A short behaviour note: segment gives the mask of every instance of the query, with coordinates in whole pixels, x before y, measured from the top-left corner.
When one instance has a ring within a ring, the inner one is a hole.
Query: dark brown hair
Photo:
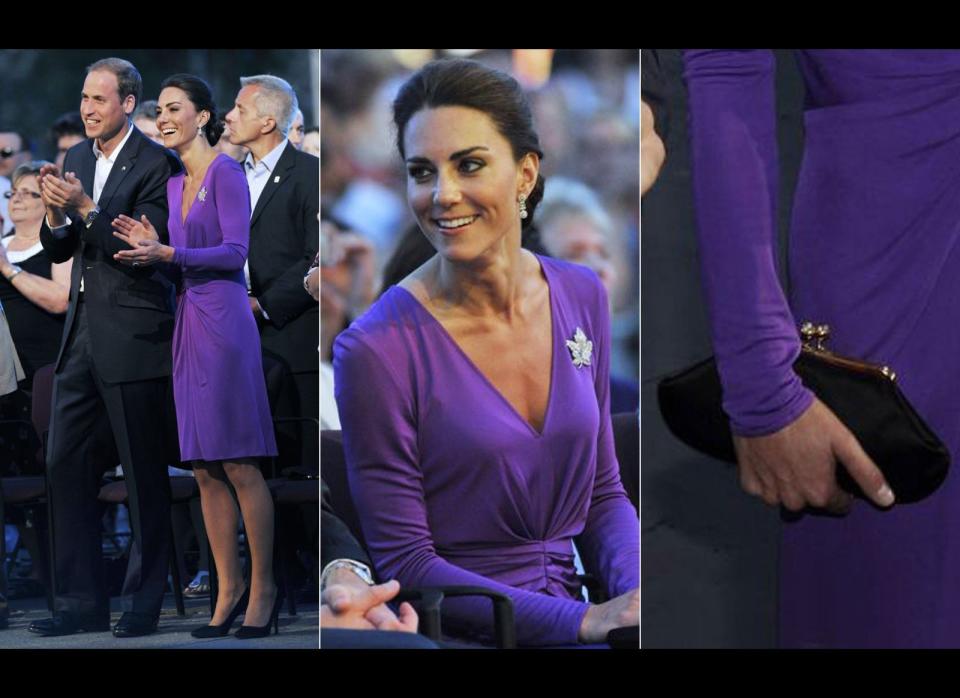
[[[509,141],[515,158],[518,162],[528,153],[535,153],[542,159],[543,155],[529,105],[519,84],[510,76],[473,60],[461,59],[442,59],[427,64],[407,80],[401,87],[393,104],[394,122],[397,128],[397,146],[401,156],[405,158],[404,141],[405,128],[413,115],[423,109],[445,106],[460,106],[475,109],[488,115],[501,135]],[[542,198],[544,189],[544,178],[540,175],[526,201],[528,216],[521,221],[524,230],[532,223],[534,210]]]
[[[161,91],[168,87],[174,87],[182,90],[190,100],[198,112],[206,110],[210,114],[210,118],[203,128],[209,144],[214,146],[218,142],[225,128],[224,122],[218,118],[217,112],[211,89],[205,81],[198,77],[188,74],[175,74],[165,79],[160,86]]]

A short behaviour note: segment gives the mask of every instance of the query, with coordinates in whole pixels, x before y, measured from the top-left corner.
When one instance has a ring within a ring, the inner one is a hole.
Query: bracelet
[[[329,578],[333,571],[344,568],[351,570],[363,581],[367,584],[372,586],[374,583],[371,572],[368,566],[356,561],[348,559],[336,559],[326,565],[321,574],[321,592],[325,589]]]
[[[22,268],[14,264],[10,264],[11,268],[13,271],[13,273],[5,277],[7,281],[12,283],[13,278],[22,272]]]

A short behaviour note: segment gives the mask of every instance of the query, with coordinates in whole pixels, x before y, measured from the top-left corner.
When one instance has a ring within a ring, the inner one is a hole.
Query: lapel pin
[[[197,198],[202,202],[204,202],[207,194],[207,189],[206,191],[205,187],[201,187],[200,191],[198,193]]]
[[[280,179],[279,175],[274,177],[274,183],[279,183]]]
[[[121,171],[125,171],[126,170],[126,166],[122,166],[121,169]]]

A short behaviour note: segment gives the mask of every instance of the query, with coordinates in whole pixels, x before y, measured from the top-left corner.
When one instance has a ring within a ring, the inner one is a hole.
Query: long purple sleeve
[[[242,169],[228,158],[218,157],[211,165],[204,185],[208,191],[206,195],[214,197],[222,240],[219,244],[206,247],[175,247],[173,262],[186,271],[235,271],[243,268],[247,256],[250,230],[250,199],[248,186]],[[176,186],[182,187],[182,179],[177,179]],[[178,207],[171,215],[181,215]],[[195,201],[193,206],[201,205],[202,201]],[[189,215],[186,225],[191,224]]]
[[[599,332],[595,344],[598,348],[595,388],[601,415],[597,449],[597,471],[587,520],[583,532],[577,539],[578,549],[587,570],[595,571],[605,583],[607,593],[611,598],[639,588],[640,558],[640,544],[637,512],[629,501],[622,486],[614,442],[610,409],[610,322],[607,297],[604,288],[598,281],[595,287],[597,291],[596,314],[600,319],[597,325]],[[636,467],[640,464],[626,464]]]
[[[774,85],[774,57],[770,51],[687,50],[684,56],[689,105],[694,197],[698,227],[702,280],[708,306],[714,349],[723,387],[723,403],[735,433],[748,437],[776,432],[798,418],[812,404],[813,396],[791,368],[800,350],[797,327],[778,280],[776,268],[776,207],[778,174]]]
[[[393,288],[336,340],[334,351],[337,402],[343,429],[350,487],[373,561],[381,578],[396,578],[405,586],[464,584],[484,586],[509,595],[514,603],[519,641],[525,645],[574,644],[588,604],[576,598],[579,586],[573,566],[572,539],[578,535],[582,555],[616,595],[637,587],[639,577],[639,523],[621,486],[609,419],[609,322],[596,278],[585,269],[543,259],[549,273],[556,322],[551,395],[542,433],[536,433],[485,380],[428,312],[405,289]],[[453,599],[444,604],[445,617],[460,626],[490,632],[492,617],[488,599]],[[563,342],[581,326],[596,348],[592,366],[575,367]]]

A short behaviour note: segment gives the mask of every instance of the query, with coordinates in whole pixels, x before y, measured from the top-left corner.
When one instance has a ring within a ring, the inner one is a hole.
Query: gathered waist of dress
[[[546,540],[532,540],[513,543],[498,542],[497,544],[459,547],[453,550],[443,550],[438,548],[438,552],[445,557],[449,555],[461,558],[488,558],[493,555],[505,558],[525,558],[533,556],[548,556],[573,559],[573,550],[571,538],[559,538]]]
[[[182,283],[184,290],[205,284],[211,281],[231,281],[246,286],[244,274],[242,269],[238,270],[222,271],[193,271],[184,273],[182,279]]]

